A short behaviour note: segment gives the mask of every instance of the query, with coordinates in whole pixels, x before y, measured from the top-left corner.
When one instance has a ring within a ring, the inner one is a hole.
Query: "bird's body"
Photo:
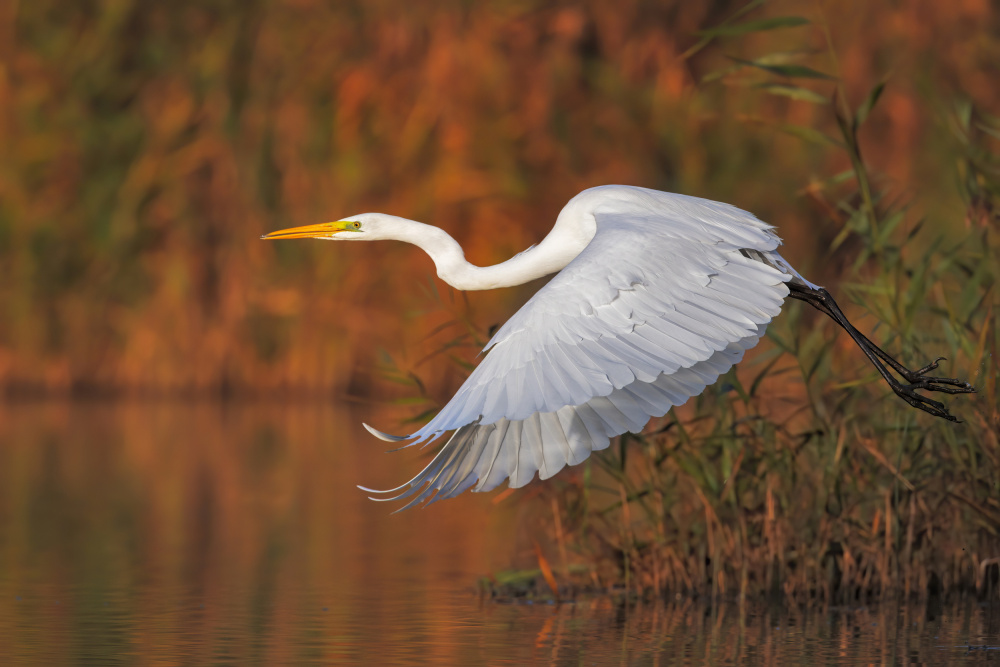
[[[925,382],[920,388],[958,393],[972,388],[957,381],[922,377],[930,368],[912,374],[854,330],[831,301],[832,307],[818,303],[830,295],[798,274],[777,252],[780,241],[770,225],[729,204],[630,186],[594,187],[577,195],[562,210],[551,232],[536,246],[501,264],[479,268],[468,263],[458,243],[439,228],[383,214],[362,214],[337,222],[277,232],[266,238],[314,237],[354,240],[396,239],[419,245],[433,260],[440,278],[457,289],[474,290],[507,287],[556,273],[489,341],[485,357],[447,405],[430,422],[409,436],[389,436],[368,427],[372,433],[388,441],[410,441],[407,446],[430,443],[449,431],[453,434],[430,464],[407,484],[387,492],[399,498],[414,496],[408,505],[455,496],[468,488],[485,492],[509,478],[511,487],[524,486],[538,472],[542,480],[606,447],[613,436],[643,429],[647,422],[700,393],[755,345],[790,293],[829,313],[851,334],[892,385],[881,359],[908,380]],[[892,388],[915,407],[950,418],[941,404],[930,401],[897,382]]]

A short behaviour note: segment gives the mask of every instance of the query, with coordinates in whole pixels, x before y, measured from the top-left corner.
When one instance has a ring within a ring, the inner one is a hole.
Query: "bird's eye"
[[[361,227],[361,223],[356,221],[355,221],[352,226],[356,229],[360,229]]]

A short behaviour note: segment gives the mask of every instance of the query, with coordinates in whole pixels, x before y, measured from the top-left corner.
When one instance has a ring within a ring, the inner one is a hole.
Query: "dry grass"
[[[827,225],[840,231],[833,245],[848,244],[858,259],[846,267],[834,291],[853,298],[855,322],[916,368],[940,354],[949,358],[942,372],[972,380],[978,394],[943,398],[965,423],[954,424],[914,410],[893,396],[846,335],[824,316],[793,306],[768,331],[771,344],[688,404],[651,425],[642,436],[626,436],[594,460],[594,469],[567,478],[551,496],[559,506],[536,525],[537,533],[552,536],[546,553],[560,556],[562,592],[607,589],[638,595],[779,596],[795,603],[855,603],[889,595],[921,597],[970,593],[994,600],[1000,599],[1000,422],[997,392],[1000,300],[996,291],[1000,262],[1000,157],[996,149],[1000,120],[962,103],[942,114],[942,125],[953,132],[965,210],[951,214],[965,223],[960,232],[941,232],[953,224],[928,218],[917,221],[906,207],[892,206],[880,185],[866,182],[868,171],[857,146],[856,129],[868,111],[852,117],[843,105],[833,108],[843,119],[839,150],[855,151],[853,170],[839,187],[812,185],[808,193],[832,213]],[[527,593],[535,573],[529,572],[495,594]]]
[[[499,262],[543,237],[563,203],[584,187],[611,182],[633,183],[733,202],[780,226],[797,261],[820,282],[842,274],[820,263],[839,228],[807,197],[794,197],[810,174],[835,174],[850,166],[845,154],[796,138],[803,130],[837,132],[827,108],[783,87],[760,88],[737,75],[702,84],[703,79],[741,59],[779,51],[784,61],[828,70],[822,33],[812,25],[717,38],[703,47],[696,31],[718,24],[743,4],[614,0],[554,8],[547,2],[441,3],[423,11],[402,0],[323,3],[307,0],[178,2],[152,7],[136,0],[105,5],[41,0],[3,4],[0,41],[0,255],[6,282],[0,293],[0,383],[8,393],[328,394],[333,391],[375,393],[368,371],[379,347],[408,350],[404,364],[423,357],[423,337],[440,322],[414,313],[415,284],[432,273],[426,259],[412,249],[382,243],[347,251],[316,242],[265,244],[256,239],[263,231],[368,210],[381,210],[438,223],[456,235],[476,263]],[[857,1],[828,13],[847,93],[855,101],[891,71],[892,83],[863,134],[867,157],[892,181],[891,197],[918,191],[928,214],[953,209],[959,202],[943,167],[952,158],[930,101],[968,94],[979,108],[998,110],[996,12],[978,0],[889,4]],[[489,324],[506,318],[528,291],[476,295],[478,316]],[[738,20],[798,14],[815,21],[821,5],[773,2]],[[448,368],[422,369],[430,391],[444,396],[459,377]],[[809,89],[827,96],[833,82],[815,79]]]
[[[128,0],[100,10],[94,4],[41,1],[3,4],[0,22],[0,189],[0,383],[7,393],[368,395],[381,388],[368,372],[380,347],[404,350],[397,365],[439,404],[462,375],[455,364],[419,364],[446,332],[425,339],[442,321],[414,311],[415,281],[426,279],[430,265],[412,249],[382,246],[344,252],[319,243],[259,244],[260,232],[371,209],[425,219],[451,230],[479,264],[501,260],[543,237],[561,204],[585,186],[623,181],[731,201],[780,226],[797,266],[836,291],[860,327],[912,365],[944,354],[951,373],[971,379],[981,393],[949,401],[966,423],[957,427],[917,413],[890,396],[848,341],[827,321],[792,305],[754,357],[702,396],[548,488],[557,496],[561,541],[540,545],[563,586],[574,564],[585,566],[588,585],[729,594],[778,591],[792,599],[850,599],[879,593],[978,590],[996,581],[1000,516],[997,379],[998,327],[998,163],[997,10],[980,1],[836,4],[772,3],[741,20],[801,13],[811,24],[702,40],[695,31],[718,24],[742,5],[620,0],[554,8],[547,3],[443,3],[427,13],[408,2],[180,2],[155,6]],[[513,311],[525,291],[476,296],[475,321],[493,323]],[[872,112],[864,102],[887,76],[888,84]]]

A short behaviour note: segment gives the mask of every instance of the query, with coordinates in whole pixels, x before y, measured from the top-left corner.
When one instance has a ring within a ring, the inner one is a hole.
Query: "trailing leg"
[[[790,297],[804,301],[828,315],[848,333],[896,394],[910,405],[936,416],[955,422],[960,421],[949,413],[944,404],[930,399],[917,393],[918,389],[954,394],[975,392],[974,387],[967,382],[949,378],[929,377],[926,374],[936,369],[941,358],[937,359],[917,370],[908,369],[873,343],[853,326],[840,309],[828,291],[822,288],[816,289],[794,282],[789,283]],[[901,383],[890,373],[889,368],[905,380],[906,384]]]

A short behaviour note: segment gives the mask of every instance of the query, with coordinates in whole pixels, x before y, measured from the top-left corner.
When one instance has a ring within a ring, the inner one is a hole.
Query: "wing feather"
[[[496,487],[505,479],[510,476],[510,472],[513,468],[513,453],[510,449],[503,446],[511,423],[508,419],[498,421],[490,437],[490,450],[493,455],[490,464],[477,487],[478,491],[488,490]]]
[[[575,458],[571,448],[569,439],[561,423],[557,413],[539,413],[539,420],[541,431],[539,435],[542,439],[544,449],[543,458],[546,462],[545,472],[539,475],[541,479],[547,479],[553,476],[567,464]],[[548,451],[548,455],[544,455],[544,451]]]
[[[449,403],[428,424],[409,436],[410,446],[429,442],[448,431],[456,431],[435,458],[412,480],[395,491],[412,505],[456,495],[469,488],[485,492],[508,478],[512,487],[522,487],[536,475],[547,479],[568,464],[575,465],[625,431],[640,431],[651,417],[658,417],[705,389],[756,344],[770,320],[779,313],[792,274],[742,254],[741,249],[776,258],[774,266],[787,265],[774,251],[780,242],[768,225],[728,205],[633,188],[606,191],[593,210],[597,231],[587,247],[503,325],[486,347],[487,354]]]

